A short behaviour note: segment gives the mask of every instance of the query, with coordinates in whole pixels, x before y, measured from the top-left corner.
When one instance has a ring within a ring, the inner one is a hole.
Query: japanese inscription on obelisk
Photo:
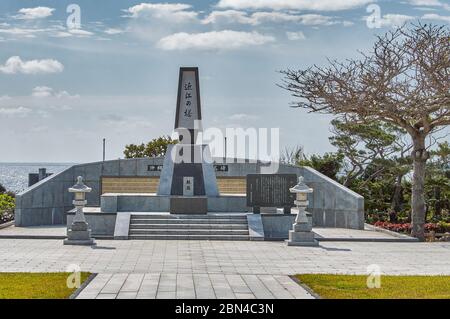
[[[198,68],[190,68],[180,68],[179,85],[175,123],[175,130],[179,131],[181,143],[190,144],[195,144],[195,140],[198,132],[201,128],[201,107],[200,102],[199,81]],[[188,130],[191,136],[185,136]],[[186,138],[189,140],[182,140]]]

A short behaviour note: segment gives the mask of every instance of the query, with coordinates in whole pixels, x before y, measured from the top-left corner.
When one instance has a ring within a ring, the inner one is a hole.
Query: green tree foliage
[[[338,150],[334,153],[327,153],[323,156],[314,155],[297,160],[299,165],[312,167],[333,179],[345,185],[365,197],[365,209],[367,213],[369,222],[375,220],[388,220],[392,222],[411,222],[411,184],[412,160],[409,156],[412,146],[407,134],[402,130],[388,124],[378,123],[357,123],[348,122],[343,118],[339,118],[332,121],[332,130],[334,134],[329,140]],[[428,222],[449,220],[448,214],[450,210],[450,146],[448,142],[436,144],[430,152],[430,158],[426,167],[425,196]]]
[[[407,132],[413,144],[411,155],[413,163],[411,209],[412,235],[424,241],[426,213],[425,188],[426,164],[430,157],[426,144],[430,136],[438,130],[450,125],[450,61],[449,57],[450,47],[450,30],[447,25],[440,26],[429,24],[423,25],[419,23],[397,28],[377,37],[372,49],[365,52],[358,58],[344,61],[330,60],[328,65],[320,66],[315,65],[305,69],[296,70],[288,69],[282,72],[285,77],[281,87],[289,91],[295,99],[293,106],[303,108],[313,112],[345,116],[355,123],[365,123],[380,122],[393,125]]]
[[[302,160],[298,161],[298,165],[311,167],[325,175],[335,180],[338,180],[338,175],[343,165],[343,161],[344,157],[342,153],[326,153],[322,156],[318,155],[305,156]]]
[[[143,143],[138,145],[132,144],[126,145],[124,152],[125,158],[134,158],[155,157],[164,156],[166,153],[168,145],[178,143],[178,141],[173,139],[169,136],[162,136],[152,140],[146,144]]]
[[[14,198],[7,194],[0,194],[0,213],[13,210],[15,207],[15,202]]]
[[[4,194],[0,194],[0,224],[7,222],[8,222],[14,219],[14,215],[15,201],[14,197],[13,197],[6,193],[2,193]]]
[[[448,213],[450,210],[450,146],[449,142],[439,143],[436,149],[430,152],[431,157],[426,169],[425,191],[426,193],[427,212],[433,219],[440,220],[443,211]]]

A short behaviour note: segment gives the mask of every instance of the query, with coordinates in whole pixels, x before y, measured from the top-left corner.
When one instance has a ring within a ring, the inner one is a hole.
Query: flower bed
[[[378,222],[374,223],[374,226],[382,228],[401,233],[404,233],[409,234],[411,231],[411,224],[409,223],[394,223],[378,221]],[[437,233],[443,233],[450,232],[450,223],[443,222],[439,222],[437,223],[429,223],[425,224],[425,232],[429,232],[433,231]]]
[[[0,224],[1,224],[14,220],[14,213],[15,201],[13,197],[7,194],[0,194]]]
[[[8,222],[14,220],[14,211],[3,211],[5,212],[0,212],[0,224],[3,224]]]

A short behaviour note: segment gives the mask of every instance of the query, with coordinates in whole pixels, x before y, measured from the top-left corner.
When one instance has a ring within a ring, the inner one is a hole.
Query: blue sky
[[[170,134],[173,126],[179,66],[199,66],[200,74],[204,127],[280,127],[281,146],[304,145],[306,153],[322,153],[333,150],[328,141],[330,117],[289,108],[290,96],[275,85],[282,79],[277,70],[288,68],[305,68],[313,64],[325,64],[327,58],[345,59],[357,56],[357,50],[369,50],[375,35],[404,22],[421,20],[441,24],[450,24],[450,1],[438,0],[371,1],[367,0],[238,0],[148,2],[132,1],[87,0],[83,1],[1,0],[0,5],[0,133],[2,140],[0,162],[19,161],[83,162],[101,160],[101,143],[103,136],[108,140],[107,157],[111,159],[123,157],[122,150],[126,143],[140,143],[163,134]],[[67,5],[76,3],[81,11],[81,25],[76,29],[67,26]],[[366,21],[366,16],[377,13],[373,8],[380,11],[377,28]]]

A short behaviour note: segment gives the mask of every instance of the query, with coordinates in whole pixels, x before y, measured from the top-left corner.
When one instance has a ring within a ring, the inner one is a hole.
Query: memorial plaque
[[[183,177],[183,196],[193,196],[194,194],[194,178],[192,177],[185,177],[187,176]]]
[[[295,194],[290,193],[289,189],[297,184],[297,174],[247,174],[247,206],[254,208],[254,213],[259,213],[260,207],[275,207],[279,208],[283,207],[285,213],[290,213],[290,208],[294,206]]]

